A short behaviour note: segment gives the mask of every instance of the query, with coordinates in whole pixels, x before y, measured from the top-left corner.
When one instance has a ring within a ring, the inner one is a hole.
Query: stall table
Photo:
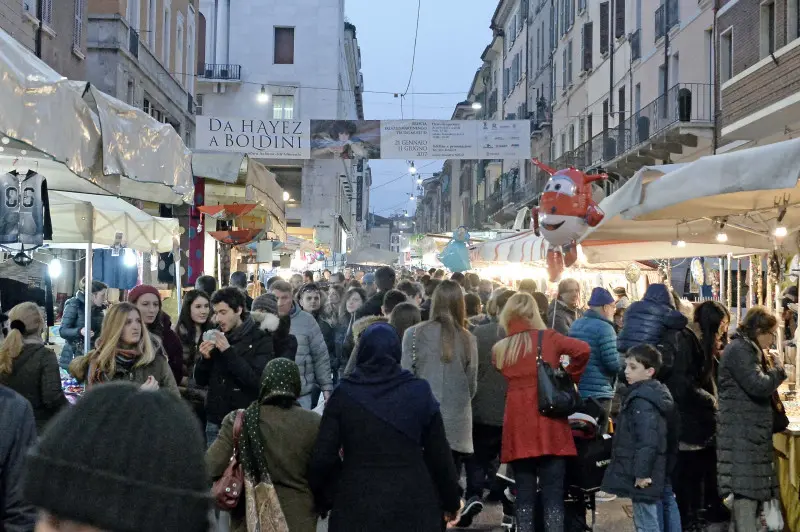
[[[800,530],[800,401],[783,401],[790,420],[790,425],[784,433],[774,434],[773,441],[776,452],[776,466],[781,500],[785,510],[786,530]]]

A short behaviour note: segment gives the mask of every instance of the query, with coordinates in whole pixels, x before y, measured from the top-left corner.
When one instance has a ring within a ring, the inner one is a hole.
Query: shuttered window
[[[607,53],[609,49],[609,29],[610,15],[609,2],[605,1],[600,4],[600,50],[601,54]]]
[[[592,46],[593,44],[593,22],[588,22],[583,25],[582,48],[582,71],[591,71],[593,64]]]
[[[294,28],[290,28],[274,27],[274,64],[294,64]]]
[[[622,38],[625,34],[625,0],[615,0],[615,26],[614,30],[615,38]]]

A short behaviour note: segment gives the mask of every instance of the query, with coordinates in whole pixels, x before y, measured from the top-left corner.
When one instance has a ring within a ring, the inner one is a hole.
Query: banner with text
[[[252,157],[283,159],[464,159],[530,159],[530,121],[510,121],[393,120],[373,121],[321,120],[269,120],[199,116],[196,119],[196,150],[202,152],[214,151],[246,154]]]

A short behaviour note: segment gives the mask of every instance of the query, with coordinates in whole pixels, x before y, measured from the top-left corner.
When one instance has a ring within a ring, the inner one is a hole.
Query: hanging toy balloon
[[[469,253],[467,246],[470,236],[465,226],[460,226],[457,230],[453,232],[452,240],[447,244],[439,256],[439,259],[445,267],[454,272],[462,272],[471,269]]]
[[[551,176],[544,188],[538,208],[532,211],[534,229],[537,235],[542,234],[549,245],[546,262],[551,283],[558,280],[565,267],[569,267],[577,261],[577,238],[589,227],[596,227],[602,220],[605,215],[593,199],[591,183],[608,178],[607,174],[587,174],[573,167],[557,171],[534,158],[531,162]]]

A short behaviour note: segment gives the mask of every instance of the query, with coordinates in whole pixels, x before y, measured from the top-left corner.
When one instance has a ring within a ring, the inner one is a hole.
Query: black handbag
[[[576,386],[571,377],[560,364],[555,369],[542,359],[542,346],[543,332],[538,330],[537,361],[538,407],[540,414],[552,418],[565,418],[574,413],[580,407],[581,399]]]

